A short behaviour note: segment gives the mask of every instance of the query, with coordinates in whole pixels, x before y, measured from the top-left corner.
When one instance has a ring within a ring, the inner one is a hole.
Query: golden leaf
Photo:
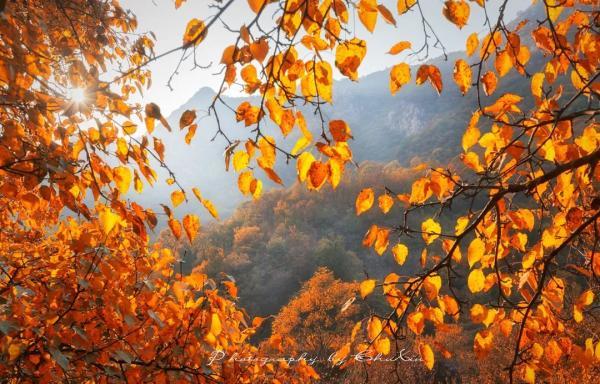
[[[189,214],[185,215],[182,221],[183,223],[183,227],[190,242],[193,242],[199,230],[200,226],[200,221],[197,215]]]
[[[411,78],[410,70],[410,66],[405,63],[401,63],[392,67],[390,74],[390,78],[389,85],[392,96],[405,84],[409,83]]]
[[[412,46],[410,42],[408,41],[401,41],[393,45],[387,53],[392,55],[396,55],[407,49],[410,49]]]
[[[468,4],[463,0],[447,0],[444,4],[443,13],[446,18],[461,29],[467,24],[469,18],[470,12],[470,8]]]
[[[421,228],[422,232],[422,236],[426,244],[430,244],[436,239],[440,236],[441,230],[442,229],[439,223],[430,218],[430,219],[425,220],[422,224]]]
[[[419,345],[419,353],[426,367],[430,370],[432,370],[434,366],[435,360],[433,352],[431,348],[428,344],[424,343],[423,343]]]
[[[361,297],[364,299],[367,296],[373,291],[376,285],[376,280],[372,279],[368,279],[361,282],[359,288]]]
[[[374,198],[375,196],[373,191],[370,187],[365,189],[361,190],[356,199],[355,204],[356,212],[357,216],[369,210],[372,206],[374,202]]]
[[[475,269],[470,272],[470,273],[468,277],[468,282],[467,280],[469,290],[473,293],[476,293],[482,291],[484,287],[485,283],[485,277],[481,269]]]
[[[396,262],[400,265],[403,265],[409,252],[408,248],[404,244],[398,243],[392,249],[392,253]]]
[[[180,205],[184,200],[185,202],[185,195],[183,191],[179,190],[171,193],[171,200],[174,207],[176,207]]]

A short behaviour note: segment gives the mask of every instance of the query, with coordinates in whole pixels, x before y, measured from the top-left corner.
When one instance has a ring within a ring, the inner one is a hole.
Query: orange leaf
[[[199,230],[200,226],[200,221],[197,215],[189,214],[184,216],[183,221],[183,226],[185,230],[187,236],[190,242],[193,242]]]
[[[355,206],[356,210],[356,214],[359,215],[369,210],[372,206],[374,202],[374,198],[375,196],[373,191],[370,187],[365,189],[361,190],[356,199]]]
[[[470,12],[470,8],[468,4],[463,0],[447,0],[444,5],[443,12],[444,16],[450,21],[456,25],[461,29],[467,24],[469,18]]]

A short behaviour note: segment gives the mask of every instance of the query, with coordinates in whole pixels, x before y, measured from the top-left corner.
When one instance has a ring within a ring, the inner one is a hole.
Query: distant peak
[[[195,93],[194,98],[199,97],[212,97],[217,94],[216,93],[212,88],[207,86],[203,86]]]

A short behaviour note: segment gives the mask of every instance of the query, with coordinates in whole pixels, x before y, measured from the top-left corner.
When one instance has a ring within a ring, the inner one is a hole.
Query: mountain
[[[440,96],[428,83],[418,87],[414,82],[403,87],[394,97],[388,89],[389,71],[380,71],[361,78],[356,82],[346,80],[336,81],[334,85],[333,105],[324,106],[323,113],[326,119],[345,119],[351,128],[356,141],[351,143],[355,161],[359,164],[366,160],[385,162],[396,160],[403,165],[408,165],[414,157],[433,162],[446,163],[458,153],[462,133],[476,104],[476,94],[473,90],[463,97],[452,80],[453,64],[456,59],[465,56],[462,52],[450,53],[447,59],[435,58],[427,63],[439,66],[444,82],[444,89]],[[199,187],[205,197],[213,201],[223,216],[229,216],[240,202],[246,200],[237,190],[237,176],[233,171],[225,172],[223,154],[227,144],[223,137],[216,135],[217,125],[214,116],[207,116],[207,109],[215,96],[213,89],[204,87],[167,118],[175,132],[162,135],[167,163],[184,187]],[[220,104],[217,108],[222,129],[233,139],[245,139],[249,129],[236,121],[233,113]],[[489,98],[484,96],[483,103],[490,103],[503,92],[519,93],[529,87],[529,80],[513,70],[501,80],[502,88]],[[197,133],[189,147],[184,142],[185,132],[178,132],[178,123],[180,115],[187,109],[195,109],[199,117]],[[176,188],[162,184],[145,193],[143,203],[159,209],[158,204]],[[289,148],[295,141],[294,135],[283,141],[277,126],[267,122],[264,133],[274,136],[278,142]],[[284,165],[280,159],[277,170],[287,186],[295,181],[295,168]],[[315,132],[321,128],[310,108],[301,108],[311,129]],[[523,16],[532,20],[526,28],[532,28],[541,11],[539,4],[528,9]],[[234,108],[246,99],[258,105],[259,97],[247,98],[224,97],[223,101]],[[527,67],[535,69],[542,58],[540,54],[533,54]],[[205,212],[194,202],[185,208],[206,217]],[[412,66],[411,71],[414,79],[418,67]],[[531,40],[522,42],[531,46]],[[275,187],[267,181],[267,187]]]

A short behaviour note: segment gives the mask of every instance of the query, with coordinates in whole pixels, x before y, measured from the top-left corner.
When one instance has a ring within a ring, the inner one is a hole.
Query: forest
[[[0,383],[571,383],[594,383],[600,376],[600,128],[600,2],[594,0],[381,0],[0,0]]]

